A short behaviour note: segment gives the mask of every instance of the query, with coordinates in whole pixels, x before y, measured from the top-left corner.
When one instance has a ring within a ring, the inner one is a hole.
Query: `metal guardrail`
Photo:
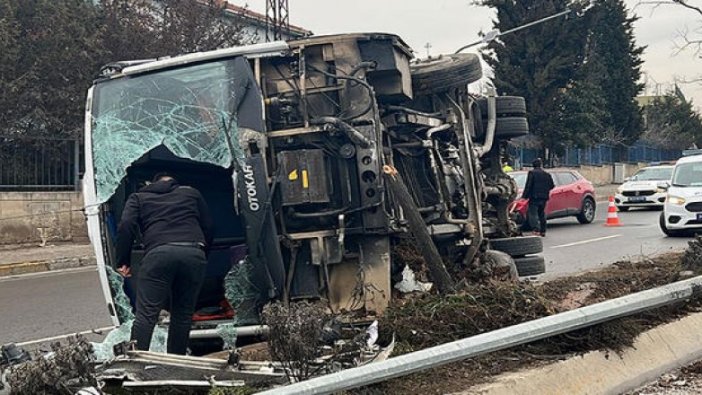
[[[368,385],[417,372],[527,343],[591,326],[604,322],[683,301],[702,290],[702,276],[686,280],[630,295],[516,325],[396,357],[384,361],[350,369],[282,387],[276,388],[259,393],[263,395],[290,395],[327,394]]]

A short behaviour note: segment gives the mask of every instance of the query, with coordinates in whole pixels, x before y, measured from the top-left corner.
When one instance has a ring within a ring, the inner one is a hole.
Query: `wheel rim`
[[[594,218],[595,213],[594,206],[591,201],[587,200],[585,203],[584,210],[585,217],[588,221],[592,221]]]

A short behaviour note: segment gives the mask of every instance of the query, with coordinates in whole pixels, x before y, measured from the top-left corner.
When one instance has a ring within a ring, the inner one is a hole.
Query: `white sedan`
[[[702,228],[702,155],[695,155],[682,158],[677,162],[663,212],[660,217],[660,228],[666,235],[671,236],[681,235],[687,232],[699,232]]]
[[[671,178],[674,166],[670,165],[643,167],[632,177],[619,187],[615,196],[615,204],[620,211],[625,211],[632,207],[651,207],[662,208],[666,200],[667,188]]]

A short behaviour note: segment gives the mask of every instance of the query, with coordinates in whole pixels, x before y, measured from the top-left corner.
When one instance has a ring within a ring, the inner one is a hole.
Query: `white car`
[[[675,236],[687,231],[702,231],[702,155],[693,155],[695,156],[684,157],[678,160],[675,166],[664,209],[660,217],[660,228],[667,236]]]
[[[654,207],[663,208],[666,198],[666,189],[669,185],[674,167],[670,165],[643,167],[637,173],[618,188],[615,197],[615,204],[620,211],[626,211],[632,207]]]

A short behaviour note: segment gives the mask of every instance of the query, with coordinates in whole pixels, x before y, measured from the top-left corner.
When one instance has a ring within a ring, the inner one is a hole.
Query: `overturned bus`
[[[381,314],[391,301],[392,287],[405,265],[394,258],[393,248],[414,237],[431,243],[416,243],[422,255],[428,249],[439,253],[449,275],[487,266],[491,249],[503,251],[522,277],[544,272],[540,238],[521,236],[507,209],[518,193],[514,181],[501,170],[507,140],[528,134],[524,99],[470,93],[467,85],[482,78],[480,59],[474,54],[457,54],[411,63],[412,51],[399,37],[389,34],[345,34],[230,48],[155,60],[118,62],[106,65],[88,93],[86,113],[84,194],[90,237],[96,253],[103,291],[115,326],[130,320],[134,286],[143,249],[133,248],[133,277],[124,284],[114,271],[116,227],[128,196],[145,184],[157,170],[175,173],[182,184],[197,188],[207,201],[215,221],[215,236],[208,259],[207,278],[202,289],[191,337],[215,337],[223,324],[236,324],[239,335],[259,333],[258,309],[271,300],[325,300],[331,312],[355,312],[364,316]],[[400,182],[404,194],[393,189],[390,180]]]

